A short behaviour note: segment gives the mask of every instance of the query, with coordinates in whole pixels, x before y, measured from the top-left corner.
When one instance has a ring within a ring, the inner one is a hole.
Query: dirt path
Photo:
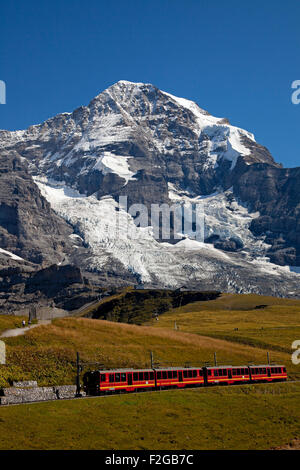
[[[51,323],[51,320],[41,320],[36,324],[32,325],[22,328],[10,329],[3,332],[0,336],[0,338],[13,337],[24,335],[25,333],[31,329],[35,328],[42,325],[46,325]]]

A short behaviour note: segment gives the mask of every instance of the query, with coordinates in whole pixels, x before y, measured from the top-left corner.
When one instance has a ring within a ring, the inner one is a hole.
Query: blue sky
[[[30,0],[22,1],[11,0],[1,5],[0,31],[0,79],[7,83],[7,105],[0,105],[0,129],[24,129],[32,124],[36,124],[60,112],[69,111],[86,104],[97,94],[120,79],[151,83],[175,95],[195,100],[200,106],[217,116],[228,117],[232,124],[245,128],[254,133],[258,142],[268,147],[276,160],[287,166],[300,166],[299,134],[300,107],[291,103],[291,82],[300,79],[300,4],[298,0],[273,1],[203,0],[101,0]]]

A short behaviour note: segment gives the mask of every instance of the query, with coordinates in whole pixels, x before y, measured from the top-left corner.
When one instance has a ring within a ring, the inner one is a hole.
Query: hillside
[[[126,288],[117,294],[107,297],[97,303],[80,310],[79,316],[84,317],[129,323],[140,324],[175,307],[188,304],[193,302],[202,301],[214,300],[218,298],[221,293],[217,292],[177,291],[164,289],[138,289]]]
[[[230,342],[248,345],[272,351],[281,351],[290,354],[293,341],[300,337],[300,302],[295,300],[253,295],[222,295],[218,299],[207,302],[198,302],[170,310],[166,313],[160,316],[159,322],[149,322],[155,327],[173,329],[175,322],[180,331],[224,339]]]
[[[0,366],[0,387],[7,386],[12,380],[35,379],[41,385],[70,384],[75,382],[76,368],[74,364],[78,350],[84,365],[83,372],[98,367],[150,367],[150,350],[158,366],[212,363],[216,351],[218,364],[266,363],[266,349],[270,350],[272,361],[286,364],[289,378],[299,378],[299,367],[291,364],[290,340],[300,332],[300,302],[296,301],[255,296],[222,295],[214,300],[191,302],[161,314],[158,321],[149,318],[151,308],[172,297],[157,297],[155,302],[148,292],[128,290],[103,300],[109,313],[108,305],[116,312],[116,305],[122,305],[126,312],[132,312],[146,304],[140,302],[140,298],[128,294],[143,294],[148,302],[148,326],[81,317],[60,319],[27,332],[24,336],[5,338],[7,349],[7,366]],[[3,434],[0,449],[175,449],[266,449],[288,445],[300,436],[299,382],[250,386],[220,387],[208,389],[155,392],[150,394],[130,395],[0,408],[0,418]],[[0,328],[17,326],[21,319],[7,316],[0,316]],[[23,434],[16,432],[25,420],[27,425]],[[175,321],[180,330],[174,330]],[[154,431],[156,436],[154,446],[153,441]]]
[[[215,300],[190,303],[171,310],[159,316],[159,320],[149,319],[149,314],[154,306],[152,297],[149,298],[147,292],[132,291],[114,296],[103,301],[109,318],[108,304],[112,307],[114,312],[142,311],[145,304],[140,303],[140,295],[144,295],[149,302],[149,309],[146,316],[148,325],[144,326],[122,323],[120,315],[114,322],[88,318],[67,318],[54,320],[51,325],[44,325],[28,332],[22,337],[6,338],[8,361],[8,365],[0,368],[0,386],[6,385],[10,380],[35,379],[42,385],[74,383],[75,377],[75,357],[78,350],[83,361],[100,363],[105,367],[148,367],[150,363],[150,351],[153,351],[155,362],[164,365],[196,364],[213,361],[215,351],[220,364],[266,363],[266,351],[271,351],[271,361],[286,363],[290,377],[297,377],[300,369],[291,363],[291,345],[300,333],[300,307],[298,301],[280,299],[243,296],[222,296]],[[122,302],[116,311],[115,300]],[[254,308],[268,303],[268,307]],[[174,330],[175,320],[178,330]],[[128,305],[124,303],[129,298]],[[233,309],[229,311],[229,304]]]

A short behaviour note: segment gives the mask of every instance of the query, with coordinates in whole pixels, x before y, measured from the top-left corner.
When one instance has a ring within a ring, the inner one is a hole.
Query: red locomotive
[[[147,390],[153,390],[218,385],[222,384],[227,385],[247,383],[286,381],[287,377],[286,367],[283,365],[252,365],[250,366],[224,366],[185,368],[180,368],[140,369],[98,370],[85,373],[83,380],[85,392],[91,395],[98,395],[107,393],[128,392]]]

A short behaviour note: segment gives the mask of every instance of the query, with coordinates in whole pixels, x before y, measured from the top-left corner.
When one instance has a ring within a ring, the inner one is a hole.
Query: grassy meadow
[[[147,323],[157,328],[163,328],[174,329],[175,322],[179,331],[202,335],[226,340],[231,343],[238,343],[270,351],[272,360],[276,360],[276,352],[291,354],[291,346],[294,340],[300,339],[300,301],[287,299],[281,299],[251,295],[243,295],[227,294],[214,301],[206,302],[194,302],[182,307],[169,310],[166,314],[161,315],[158,322],[153,320]]]
[[[158,450],[203,449],[268,449],[286,445],[295,440],[300,433],[299,383],[285,384],[241,386],[179,391],[156,392],[149,394],[122,395],[51,403],[43,403],[0,408],[1,434],[0,449],[84,449],[131,450],[154,449]]]
[[[4,338],[7,348],[7,365],[0,366],[0,387],[7,386],[14,380],[36,379],[39,385],[75,384],[76,351],[79,351],[85,371],[100,364],[108,368],[125,367],[150,367],[150,350],[157,365],[196,365],[211,362],[216,351],[219,364],[265,363],[267,350],[271,352],[271,361],[285,364],[290,378],[299,378],[300,367],[291,363],[291,343],[300,337],[300,302],[269,297],[228,295],[210,301],[192,302],[161,314],[158,321],[153,319],[141,325],[78,317],[59,319],[29,331],[23,336]],[[292,447],[290,443],[299,441],[300,413],[299,397],[300,382],[247,386],[222,387],[128,395],[16,406],[0,408],[0,418],[2,434],[0,449],[265,449],[283,446]],[[0,315],[0,326],[2,330],[20,325],[22,319]],[[175,320],[179,329],[174,329]]]
[[[0,386],[6,386],[13,380],[32,379],[37,380],[40,385],[49,385],[74,383],[75,377],[75,365],[76,351],[80,352],[81,359],[86,362],[97,362],[108,368],[123,367],[150,367],[150,351],[154,352],[154,361],[162,365],[202,364],[208,362],[212,363],[214,352],[216,352],[219,363],[236,364],[246,364],[250,362],[258,364],[266,362],[266,349],[218,338],[182,331],[178,331],[165,327],[131,325],[106,321],[81,318],[55,319],[50,325],[43,325],[29,331],[23,336],[4,339],[7,346],[7,365],[0,368]],[[287,365],[288,373],[292,376],[298,371],[297,366],[291,366],[290,352],[272,351],[272,360]],[[85,370],[97,367],[94,363],[91,367],[87,365]]]

